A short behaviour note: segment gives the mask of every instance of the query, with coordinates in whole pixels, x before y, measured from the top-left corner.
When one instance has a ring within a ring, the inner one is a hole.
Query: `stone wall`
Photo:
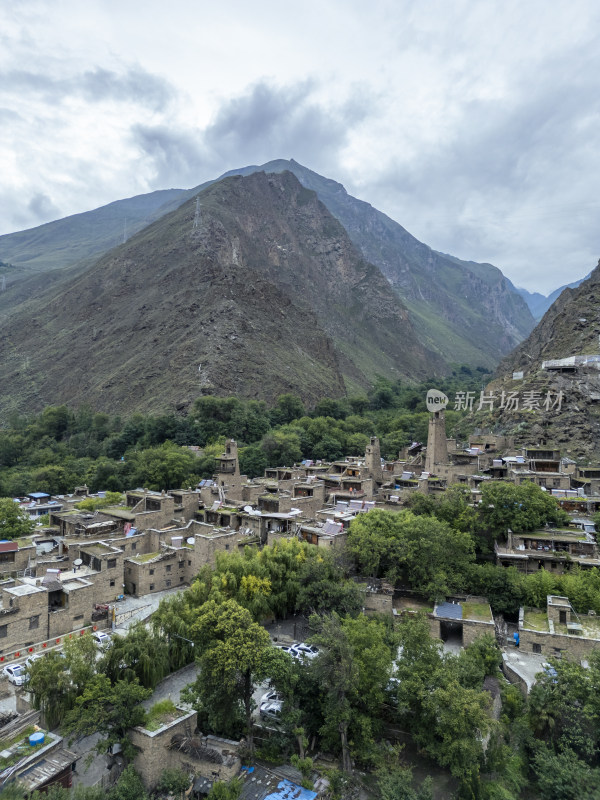
[[[539,632],[526,629],[519,629],[520,649],[526,652],[535,652],[547,656],[559,657],[564,654],[574,660],[580,660],[589,658],[590,654],[600,648],[600,640],[571,635],[545,632]]]
[[[189,570],[188,563],[189,548],[181,548],[177,550],[163,550],[153,559],[140,562],[133,559],[127,559],[125,563],[125,576],[124,580],[127,593],[139,597],[173,587],[182,586],[189,581]]]
[[[223,763],[217,763],[197,758],[170,746],[175,736],[191,737],[196,729],[197,719],[197,712],[189,712],[173,722],[154,732],[139,728],[131,729],[130,734],[132,742],[139,750],[134,762],[134,767],[142,776],[146,789],[152,790],[156,785],[164,768],[175,768],[192,773],[196,776],[215,777],[219,780],[226,781],[239,774],[241,762],[236,753],[237,743],[220,740],[215,737],[207,737],[201,740],[208,746],[222,753]]]

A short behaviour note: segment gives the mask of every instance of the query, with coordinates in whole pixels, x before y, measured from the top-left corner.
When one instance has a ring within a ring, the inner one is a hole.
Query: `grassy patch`
[[[546,612],[538,611],[526,611],[524,615],[524,627],[531,630],[546,632],[549,630],[548,623],[548,616]]]
[[[148,712],[148,718],[145,726],[146,730],[153,732],[168,724],[181,716],[182,712],[176,707],[172,700],[166,699],[154,704]]]
[[[153,552],[155,553],[144,554],[136,556],[133,560],[139,563],[145,563],[159,556],[161,554],[158,552]]]
[[[491,622],[492,620],[491,612],[489,604],[478,602],[468,601],[461,604],[463,612],[463,619],[467,619],[487,622]]]
[[[0,758],[0,768],[4,769],[15,764],[23,758],[28,756],[36,752],[48,744],[46,739],[40,744],[33,746],[29,745],[29,736],[37,731],[36,726],[28,726],[25,730],[10,739],[0,740],[0,750],[11,750],[11,753],[5,758]]]

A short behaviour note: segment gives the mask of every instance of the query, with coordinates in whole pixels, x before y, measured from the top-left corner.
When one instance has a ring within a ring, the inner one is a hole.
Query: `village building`
[[[580,526],[565,529],[551,528],[516,534],[509,530],[506,544],[495,543],[496,562],[504,566],[515,566],[520,572],[529,573],[542,569],[546,569],[560,574],[571,569],[574,564],[582,568],[600,567],[600,554],[596,540],[594,523],[583,520]]]
[[[600,649],[600,620],[593,612],[577,615],[567,597],[548,595],[546,609],[521,608],[519,615],[519,650],[540,655],[558,657],[565,655],[577,660],[586,660],[592,652]]]
[[[435,603],[430,619],[430,628],[432,636],[445,642],[454,641],[457,646],[466,647],[482,635],[488,635],[495,636],[495,624],[490,606],[486,598],[469,596],[468,598],[450,598],[443,602]]]
[[[211,784],[216,780],[227,781],[240,774],[242,763],[237,751],[241,743],[212,736],[206,736],[196,733],[197,725],[197,712],[178,707],[174,714],[170,714],[164,721],[158,720],[159,725],[156,730],[140,727],[133,728],[130,732],[131,742],[138,751],[133,764],[141,776],[147,790],[153,790],[158,782],[164,769],[179,769],[198,778],[207,779]]]

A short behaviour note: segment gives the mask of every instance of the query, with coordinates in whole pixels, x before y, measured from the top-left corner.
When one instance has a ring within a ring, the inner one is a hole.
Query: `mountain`
[[[577,288],[564,288],[527,339],[500,363],[495,380],[486,391],[514,391],[524,398],[526,393],[537,392],[539,398],[545,398],[550,391],[555,399],[560,391],[563,398],[560,411],[550,409],[544,414],[528,412],[522,409],[518,414],[504,415],[504,426],[511,425],[510,432],[517,434],[517,443],[534,444],[541,440],[560,448],[573,458],[600,460],[600,377],[599,362],[571,367],[562,370],[542,369],[543,362],[585,355],[600,356],[600,260],[598,265]],[[512,380],[515,372],[524,372],[523,380]]]
[[[530,332],[535,324],[526,304],[500,270],[491,265],[463,261],[435,251],[417,240],[400,225],[368,204],[349,195],[341,184],[319,175],[294,161],[276,160],[262,165],[233,170],[221,177],[291,171],[305,187],[314,191],[329,210],[342,224],[364,257],[383,273],[407,308],[415,331],[422,343],[445,361],[492,367]],[[91,212],[70,217],[34,229],[0,237],[0,259],[14,264],[18,270],[12,274],[12,291],[0,292],[0,312],[10,314],[24,301],[44,291],[47,279],[57,285],[88,266],[97,258],[123,240],[125,219],[129,235],[173,210],[212,184],[208,182],[189,190],[172,189],[119,201]],[[55,275],[58,265],[63,269]]]
[[[547,296],[537,293],[531,293],[522,288],[514,287],[516,291],[521,295],[527,304],[535,320],[539,321],[554,302],[566,288],[577,288],[581,283],[589,278],[592,273],[588,273],[585,277],[566,285],[564,285],[555,290]]]
[[[289,172],[269,176],[261,172],[245,177],[230,177],[210,185],[199,194],[200,214],[193,198],[148,226],[82,272],[66,276],[0,320],[0,411],[33,410],[50,403],[92,403],[97,409],[115,413],[185,408],[203,391],[273,400],[280,392],[295,391],[307,401],[364,389],[380,374],[412,379],[443,372],[445,362],[419,342],[406,310],[378,269],[361,257],[345,231],[321,202]]]
[[[531,330],[535,323],[526,304],[500,270],[491,265],[464,261],[435,251],[419,241],[397,223],[367,203],[350,196],[341,184],[319,175],[294,161],[276,160],[260,166],[250,166],[227,174],[250,174],[257,171],[276,172],[287,170],[292,171],[304,186],[315,191],[329,210],[342,224],[355,244],[369,261],[379,267],[408,308],[416,331],[423,342],[449,362],[459,362],[485,366],[495,366],[500,358],[515,347]]]

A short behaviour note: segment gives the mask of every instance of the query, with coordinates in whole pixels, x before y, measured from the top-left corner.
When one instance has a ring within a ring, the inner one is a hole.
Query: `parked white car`
[[[110,635],[102,631],[98,631],[93,633],[93,637],[95,641],[99,647],[104,648],[111,644],[111,639]]]
[[[306,658],[311,659],[316,657],[319,653],[318,648],[303,642],[292,646],[292,655],[300,659],[304,659]]]
[[[283,702],[283,698],[280,696],[276,690],[269,690],[261,697],[260,704],[261,705],[271,702]]]
[[[277,648],[290,655],[295,658],[297,654],[295,652],[292,646],[284,645],[276,645]]]
[[[20,686],[24,684],[28,679],[27,668],[21,664],[6,665],[3,670],[3,674],[7,677],[9,681],[15,685]]]
[[[260,717],[264,719],[279,721],[281,717],[282,707],[282,702],[278,700],[273,701],[269,701],[261,704],[259,709]]]

